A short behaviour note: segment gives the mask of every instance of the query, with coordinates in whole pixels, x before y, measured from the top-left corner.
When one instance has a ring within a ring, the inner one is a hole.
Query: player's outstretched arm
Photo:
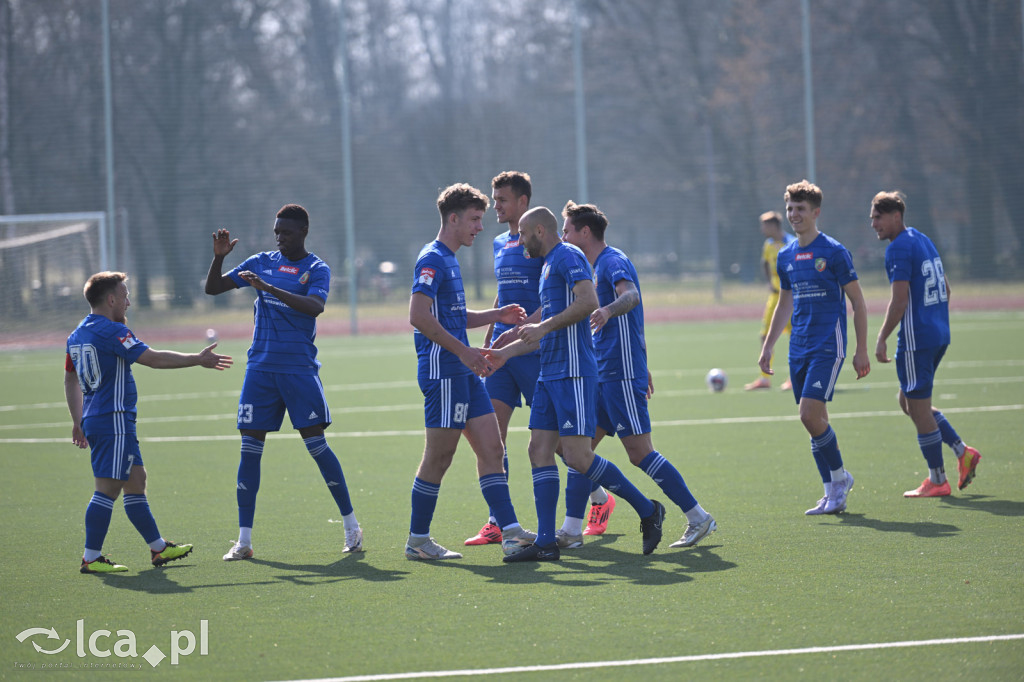
[[[325,309],[326,301],[319,296],[298,294],[284,290],[269,284],[262,280],[256,273],[247,270],[238,273],[238,275],[256,289],[270,294],[289,307],[301,313],[314,317],[319,316]]]
[[[519,338],[526,342],[539,344],[540,340],[547,334],[570,326],[588,318],[598,307],[598,299],[593,280],[578,280],[574,285],[572,291],[575,298],[564,310],[536,325],[526,324],[520,327]]]
[[[430,340],[453,354],[477,376],[484,376],[491,371],[491,365],[481,350],[469,347],[446,330],[430,311],[434,300],[421,292],[414,292],[410,298],[409,322],[416,329]]]
[[[494,324],[490,323],[485,333],[484,342],[484,347],[490,347],[493,339]],[[498,295],[496,295],[493,303],[491,308],[498,308],[499,299]]]
[[[198,366],[219,370],[223,370],[232,366],[233,360],[231,356],[217,354],[212,351],[218,345],[214,343],[195,354],[187,354],[169,350],[158,350],[149,348],[141,354],[137,360],[138,363],[154,369],[171,369]]]
[[[224,257],[230,253],[238,242],[238,238],[231,240],[229,230],[220,228],[213,235],[213,245],[214,257],[209,270],[205,286],[205,293],[209,295],[217,295],[226,291],[237,288],[237,284],[229,277],[222,274]]]
[[[491,325],[496,322],[513,325],[522,323],[526,318],[525,310],[518,304],[512,304],[497,308],[481,311],[467,310],[467,328],[474,328],[486,325]]]

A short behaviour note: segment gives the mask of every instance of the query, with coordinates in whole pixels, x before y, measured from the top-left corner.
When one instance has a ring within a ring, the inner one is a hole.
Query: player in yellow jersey
[[[760,341],[763,346],[773,315],[779,300],[780,282],[776,267],[778,254],[781,248],[796,238],[783,229],[781,215],[773,210],[760,215],[760,228],[766,238],[763,246],[761,259],[762,267],[770,289],[770,293],[766,304],[760,332]],[[762,372],[761,376],[754,381],[745,385],[747,391],[770,388],[770,376]],[[790,384],[788,378],[782,386],[782,390],[789,390]],[[789,333],[792,325],[787,324],[784,332]]]

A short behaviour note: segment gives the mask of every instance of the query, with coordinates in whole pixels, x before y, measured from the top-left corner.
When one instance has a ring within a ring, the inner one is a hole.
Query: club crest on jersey
[[[418,279],[418,284],[432,285],[436,272],[434,269],[427,267],[423,267],[420,271]]]
[[[118,337],[119,342],[127,349],[130,349],[139,343],[138,338],[137,340],[129,330],[124,337]]]
[[[282,272],[295,275],[299,273],[299,268],[294,266],[281,265],[278,269],[279,272]]]
[[[546,263],[542,268],[541,274],[541,278],[546,280],[550,273],[550,264]]]
[[[814,264],[815,269],[819,272],[826,270],[827,262],[825,258],[816,258]]]
[[[806,253],[799,253],[795,255],[795,260],[798,261],[810,260],[813,257],[813,253],[808,252]]]
[[[308,283],[308,282],[310,278],[310,273],[311,272],[307,271],[306,272],[302,274],[298,281],[300,282],[298,283],[304,284]]]

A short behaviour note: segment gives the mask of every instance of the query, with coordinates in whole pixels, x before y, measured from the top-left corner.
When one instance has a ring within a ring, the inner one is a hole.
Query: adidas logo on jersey
[[[789,264],[786,269],[787,272],[791,272],[793,271],[793,267],[792,264]]]
[[[247,488],[244,483],[238,481],[237,485],[237,489],[242,490],[247,490]]]
[[[318,418],[317,412],[313,411],[308,415],[307,419],[313,419]]]
[[[567,420],[562,426],[562,429],[569,429],[573,428],[573,425],[571,421]]]
[[[815,388],[821,389],[822,387],[820,381],[816,381],[813,385],[812,383],[812,387]]]

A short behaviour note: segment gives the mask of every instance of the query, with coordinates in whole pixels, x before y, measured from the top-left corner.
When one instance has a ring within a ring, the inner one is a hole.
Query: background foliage
[[[611,240],[626,249],[649,272],[674,277],[717,270],[747,281],[758,278],[758,213],[780,208],[784,186],[807,175],[799,0],[725,0],[718,2],[627,0],[516,0],[111,0],[116,201],[129,254],[114,266],[133,270],[135,304],[149,305],[157,287],[176,305],[191,306],[208,263],[208,234],[223,225],[241,238],[244,254],[269,248],[272,213],[285,202],[301,202],[312,211],[311,245],[342,281],[351,262],[368,285],[380,261],[394,261],[400,287],[420,245],[435,235],[437,189],[459,180],[487,187],[492,176],[511,167],[533,175],[536,203],[560,208],[568,198],[594,200],[612,218]],[[851,247],[858,265],[882,258],[866,222],[870,197],[879,190],[899,187],[909,194],[908,222],[933,235],[954,275],[981,278],[1019,277],[1024,232],[1024,73],[1020,2],[1016,0],[816,0],[811,7],[817,181],[826,192],[822,227]],[[105,210],[100,0],[0,0],[0,213]],[[345,251],[339,78],[343,62],[349,67],[356,249]],[[572,42],[575,7],[582,29],[588,188],[577,186]],[[483,248],[462,264],[471,283],[489,278],[490,255]],[[709,233],[713,196],[722,246],[720,263],[712,263]]]

